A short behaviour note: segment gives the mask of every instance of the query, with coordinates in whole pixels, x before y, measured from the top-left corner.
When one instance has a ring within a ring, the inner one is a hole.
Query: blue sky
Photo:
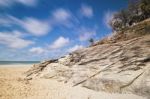
[[[127,6],[127,0],[70,0],[0,0],[0,60],[25,60],[23,61],[32,60],[43,60],[52,58],[56,58],[78,49],[88,46],[88,40],[91,38],[98,40],[110,34],[111,33],[111,29],[108,24],[108,22],[112,17],[113,13]]]

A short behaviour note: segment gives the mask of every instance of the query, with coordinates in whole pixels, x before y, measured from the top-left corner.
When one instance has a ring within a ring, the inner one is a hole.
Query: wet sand
[[[65,84],[61,82],[58,82],[53,79],[47,79],[41,78],[30,80],[25,80],[24,77],[24,72],[28,70],[31,67],[29,66],[21,66],[17,65],[19,66],[0,66],[0,99],[147,99],[142,97],[130,94],[111,94],[103,92],[96,92],[85,88],[79,87],[71,87],[71,85]]]

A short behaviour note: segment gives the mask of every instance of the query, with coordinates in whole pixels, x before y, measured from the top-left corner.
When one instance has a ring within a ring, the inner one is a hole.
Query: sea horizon
[[[42,62],[40,61],[0,61],[0,65],[14,65],[27,64],[25,65],[32,64],[36,64]]]

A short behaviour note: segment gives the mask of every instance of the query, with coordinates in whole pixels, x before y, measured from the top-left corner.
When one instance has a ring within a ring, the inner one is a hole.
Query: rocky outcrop
[[[134,38],[129,40],[117,42],[115,43],[105,44],[101,44],[82,49],[69,54],[64,57],[60,58],[61,59],[47,61],[37,65],[33,66],[30,70],[26,72],[27,78],[33,78],[40,77],[50,79],[55,79],[63,82],[72,84],[72,86],[81,86],[97,91],[115,92],[124,93],[134,93],[139,95],[150,96],[150,36],[148,33],[147,35],[139,37]]]

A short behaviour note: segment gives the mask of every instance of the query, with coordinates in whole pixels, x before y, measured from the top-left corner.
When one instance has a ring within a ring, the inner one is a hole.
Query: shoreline
[[[31,67],[35,64],[0,64],[0,68],[6,68],[4,67],[9,68],[10,67],[11,68],[15,67],[19,68],[20,66],[20,68],[23,67]]]

